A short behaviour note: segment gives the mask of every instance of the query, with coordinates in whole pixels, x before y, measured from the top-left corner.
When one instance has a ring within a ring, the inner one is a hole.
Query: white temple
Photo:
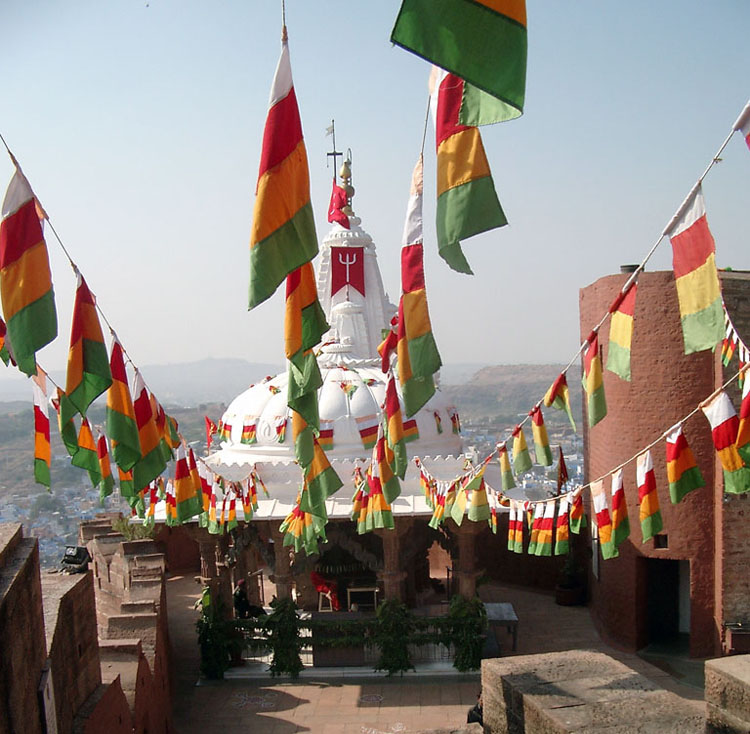
[[[356,465],[368,466],[385,396],[386,379],[376,349],[397,308],[386,297],[378,264],[375,244],[349,205],[344,209],[350,224],[349,230],[335,222],[322,243],[317,269],[318,296],[331,327],[317,353],[323,380],[318,396],[322,445],[333,444],[325,451],[345,486],[326,503],[329,519],[349,517],[354,489],[351,478]],[[221,419],[225,426],[231,426],[230,436],[206,461],[213,471],[230,481],[242,481],[255,467],[268,488],[270,499],[260,497],[255,519],[283,519],[291,511],[301,484],[301,471],[296,462],[287,405],[287,375],[285,371],[246,390],[232,401]],[[453,431],[457,416],[456,407],[437,388],[436,393],[416,415],[404,418],[406,433],[414,438],[407,445],[409,457],[418,456],[435,479],[451,480],[462,474],[465,461],[460,434]],[[411,462],[399,497],[392,506],[393,515],[432,515],[420,487],[418,468]],[[349,195],[353,195],[348,161],[340,171]],[[243,427],[255,425],[254,443],[242,443]]]

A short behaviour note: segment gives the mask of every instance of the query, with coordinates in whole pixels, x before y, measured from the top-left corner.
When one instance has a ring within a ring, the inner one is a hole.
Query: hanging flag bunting
[[[349,400],[357,390],[359,386],[348,380],[344,380],[339,383],[340,388]]]
[[[118,477],[120,489],[120,495],[129,501],[135,494],[132,470],[127,472],[118,467]]]
[[[739,339],[739,338],[729,318],[728,312],[724,311],[725,327],[725,336],[722,343],[721,356],[722,363],[725,368],[728,367],[735,352]]]
[[[70,461],[73,465],[88,471],[89,477],[94,488],[98,487],[101,480],[101,475],[96,445],[88,420],[84,417],[81,422],[78,437],[78,450]]]
[[[663,525],[659,504],[651,452],[647,451],[637,457],[636,473],[637,477],[639,504],[639,514],[644,544],[655,535],[661,532]]]
[[[568,515],[569,503],[569,496],[566,495],[560,498],[558,509],[556,526],[554,555],[564,555],[568,553],[570,549],[569,532],[569,519]]]
[[[207,452],[210,452],[212,441],[212,437],[218,432],[218,428],[215,423],[206,416],[204,416],[205,423],[206,429],[206,436]]]
[[[750,149],[750,102],[745,107],[732,128],[736,131],[740,131],[745,140],[746,144]]]
[[[367,416],[355,418],[364,449],[370,449],[375,445],[377,438],[379,419],[375,413]]]
[[[565,483],[569,480],[569,476],[562,449],[562,445],[558,446],[559,454],[557,474],[557,492],[560,493]]]
[[[245,415],[243,421],[243,427],[240,441],[242,444],[249,445],[257,443],[257,437],[256,433],[258,416]]]
[[[629,537],[630,531],[630,526],[623,482],[623,469],[619,469],[611,474],[612,522],[612,537],[615,548],[617,549],[623,541]]]
[[[331,297],[335,296],[340,290],[346,287],[351,287],[364,297],[365,293],[364,252],[364,247],[360,246],[336,247],[331,246],[330,251],[331,283]]]
[[[552,384],[543,398],[544,407],[552,407],[558,410],[565,410],[568,416],[571,425],[574,431],[577,429],[573,418],[568,387],[565,373],[561,373]]]
[[[464,487],[459,485],[455,488],[455,492],[451,504],[446,503],[446,512],[460,528],[466,511],[467,503],[467,495]]]
[[[193,475],[191,474],[187,447],[182,441],[176,449],[173,484],[174,488],[175,508],[175,518],[180,524],[195,516],[199,515],[202,510],[201,503]]]
[[[613,537],[613,526],[608,506],[606,493],[603,484],[603,480],[599,480],[590,484],[590,488],[592,497],[594,515],[596,522],[600,547],[603,559],[606,560],[617,556],[618,552]]]
[[[227,419],[226,421],[222,418],[219,422],[217,430],[218,436],[220,441],[231,441],[232,425]]]
[[[396,457],[389,450],[385,435],[385,428],[381,423],[376,444],[373,450],[372,459],[372,463],[377,464],[377,472],[378,482],[386,503],[390,506],[400,494],[401,490],[399,479],[392,467]]]
[[[280,415],[282,416],[277,416],[274,422],[275,432],[278,443],[284,443],[286,435],[287,419],[287,415]]]
[[[464,488],[468,500],[467,516],[470,521],[477,522],[487,520],[491,520],[492,513],[490,508],[487,493],[487,487],[484,478],[486,466],[485,462],[473,478],[467,482]]]
[[[321,447],[326,451],[332,450],[334,447],[334,430],[333,426],[334,422],[333,420],[326,420],[320,419],[320,430],[318,438]]]
[[[570,517],[569,519],[570,531],[576,534],[580,534],[581,529],[587,527],[587,521],[584,509],[582,494],[580,490],[572,496],[572,503],[570,509]]]
[[[139,436],[142,456],[133,466],[133,478],[135,490],[139,492],[158,476],[166,468],[166,463],[160,437],[152,410],[150,396],[139,370],[135,369],[133,390],[134,398],[134,409]]]
[[[0,359],[8,366],[10,359],[10,355],[8,351],[6,343],[7,333],[7,328],[5,323],[1,317],[0,320]]]
[[[103,502],[104,498],[113,494],[114,480],[112,476],[110,459],[106,436],[99,432],[97,439],[97,455],[99,466],[99,471],[101,478],[99,483],[100,501]]]
[[[735,444],[738,435],[740,424],[737,415],[729,397],[723,390],[703,405],[702,409],[711,426],[713,444],[720,460],[723,469],[724,481],[724,491],[731,493],[743,493],[750,489],[750,469],[746,466]]]
[[[158,501],[156,484],[152,482],[148,487],[149,505],[143,522],[144,526],[153,526],[155,523],[155,511]]]
[[[314,514],[319,517],[325,517],[325,501],[341,487],[343,483],[331,465],[317,439],[313,434],[312,441],[312,451],[309,460],[305,456],[306,466],[304,477],[304,489],[301,495],[301,508],[303,512]],[[293,432],[295,436],[304,435],[305,426],[298,427],[294,424],[305,421],[298,412],[292,412]]]
[[[51,457],[50,438],[50,425],[48,413],[48,401],[46,393],[46,374],[40,368],[32,380],[35,437],[34,448],[34,473],[35,481],[49,489],[51,485],[50,470]]]
[[[334,173],[332,185],[332,191],[328,213],[328,223],[337,223],[349,231],[350,228],[349,216],[341,210],[348,205],[348,198],[345,190],[337,184],[336,176]]]
[[[607,361],[606,368],[626,381],[631,381],[631,348],[635,305],[637,290],[637,284],[633,281],[626,292],[621,292],[608,311],[611,315]]]
[[[307,555],[318,554],[318,539],[325,541],[325,519],[302,511],[300,507],[305,487],[298,496],[294,507],[281,524],[279,530],[284,534],[283,543],[284,547],[292,546],[297,553],[304,549]]]
[[[391,36],[393,43],[455,74],[503,103],[503,115],[498,119],[509,120],[521,115],[524,105],[526,73],[527,41],[525,0],[445,0],[437,4],[431,0],[403,0]]]
[[[501,483],[502,491],[505,492],[515,487],[516,485],[511,467],[506,445],[504,444],[498,448],[498,457],[500,465],[501,475]]]
[[[517,424],[512,433],[513,439],[513,446],[512,450],[513,458],[513,471],[516,476],[521,475],[532,468],[532,463],[523,430],[521,426]]]
[[[199,477],[202,500],[203,513],[200,522],[202,527],[206,527],[207,516],[210,506],[210,501],[212,486],[214,478],[213,472],[209,468],[204,461],[199,461],[197,468]]]
[[[523,553],[523,535],[521,515],[522,515],[522,510],[515,500],[511,500],[508,524],[508,536],[507,549],[512,552],[519,553]]]
[[[539,502],[534,504],[533,515],[531,525],[530,539],[527,551],[528,555],[536,555],[536,550],[545,509],[545,503]]]
[[[460,434],[461,430],[460,418],[457,410],[453,407],[448,409],[452,427],[452,432],[455,434]]]
[[[112,454],[117,465],[127,472],[141,457],[141,450],[138,430],[133,403],[128,383],[122,348],[117,338],[113,337],[110,359],[110,370],[112,377],[112,382],[107,394],[106,421],[106,430],[111,442]]]
[[[416,419],[414,418],[403,422],[404,432],[404,439],[406,443],[420,439],[419,438],[419,432]]]
[[[35,353],[57,337],[57,319],[48,253],[40,220],[39,207],[29,183],[18,165],[7,189],[2,208],[2,221],[0,225],[0,295],[7,332],[14,360],[20,370],[30,376],[36,373]]]
[[[461,248],[461,240],[506,225],[507,220],[498,199],[478,127],[460,124],[460,112],[464,97],[464,79],[440,69],[434,68],[430,79],[431,107],[436,129],[437,167],[437,233],[439,253],[452,269],[465,274],[473,274]]]
[[[176,490],[174,481],[170,479],[166,481],[165,498],[165,524],[170,527],[178,525],[176,495]],[[224,519],[222,516],[222,524]]]
[[[742,388],[742,397],[740,409],[739,422],[735,443],[738,452],[746,466],[750,466],[750,381],[744,381]]]
[[[667,473],[671,503],[678,504],[688,493],[705,485],[700,469],[697,465],[692,451],[687,443],[681,423],[666,435],[666,451]]]
[[[412,416],[425,405],[435,392],[434,375],[440,368],[442,363],[433,334],[427,301],[424,268],[422,207],[423,209],[423,158],[421,154],[413,171],[406,217],[402,238],[401,261],[401,282],[402,292],[399,303],[396,338],[394,346],[398,355],[397,368],[406,415]],[[384,355],[389,350],[385,346]]]
[[[250,243],[250,270],[249,309],[254,308],[272,295],[287,275],[314,258],[318,251],[318,247],[310,198],[308,165],[297,101],[293,85],[288,46],[285,31],[281,54],[271,88],[268,116],[265,124]]]
[[[683,333],[684,349],[686,354],[713,348],[723,339],[723,309],[720,284],[715,262],[715,243],[707,223],[702,187],[698,183],[663,233],[670,238],[673,251],[673,267],[677,290]]]
[[[536,405],[529,414],[532,419],[532,431],[535,451],[536,463],[545,466],[551,466],[553,462],[547,431],[540,405]]]
[[[392,470],[400,479],[404,479],[408,463],[405,438],[401,408],[396,388],[395,378],[391,372],[387,383],[385,401],[385,432],[387,460]]]
[[[369,490],[367,498],[366,508],[365,531],[368,532],[377,528],[388,528],[393,529],[394,525],[390,503],[385,495],[385,482],[394,480],[398,483],[394,475],[389,476],[387,463],[385,459],[385,440],[381,433],[378,439],[378,443],[373,453],[373,458],[366,474],[367,482]],[[386,469],[385,477],[381,472]],[[396,496],[401,492],[399,487]]]
[[[545,508],[539,524],[539,530],[536,541],[534,552],[535,556],[552,556],[555,513],[556,500],[550,500],[540,504]]]
[[[80,272],[77,272],[77,287],[72,318],[71,337],[67,368],[66,391],[70,402],[77,412],[85,416],[91,402],[110,387],[112,379],[107,352],[96,308],[95,300]],[[70,418],[63,409],[62,421],[67,422]]]
[[[435,420],[437,434],[443,434],[442,423],[442,419],[440,415],[439,411],[433,411],[433,416]]]
[[[604,388],[600,353],[597,333],[593,331],[587,340],[587,345],[584,357],[584,372],[583,385],[587,398],[587,414],[589,427],[593,427],[606,416],[607,410]]]

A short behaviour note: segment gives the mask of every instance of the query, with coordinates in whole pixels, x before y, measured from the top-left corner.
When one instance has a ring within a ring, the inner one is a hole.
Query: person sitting
[[[469,711],[467,715],[467,723],[472,723],[476,722],[483,726],[483,718],[482,695],[481,690],[477,697],[477,702]]]
[[[233,596],[233,600],[235,612],[235,617],[239,619],[257,618],[266,615],[265,611],[261,606],[251,603],[248,599],[245,579],[240,579],[237,583]]]

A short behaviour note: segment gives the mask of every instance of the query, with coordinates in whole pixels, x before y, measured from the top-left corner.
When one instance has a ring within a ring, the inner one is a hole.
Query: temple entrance
[[[646,601],[647,623],[647,639],[649,644],[660,643],[675,643],[679,641],[679,637],[682,626],[680,616],[680,562],[675,560],[647,558],[646,563],[647,589]],[[689,582],[688,584],[688,616],[689,614]]]

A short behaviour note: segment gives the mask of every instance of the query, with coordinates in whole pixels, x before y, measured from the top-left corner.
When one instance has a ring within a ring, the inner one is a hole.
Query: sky
[[[4,0],[0,9],[0,66],[5,70],[0,99],[0,131],[17,157],[54,226],[131,357],[141,366],[227,357],[282,364],[283,358],[283,291],[253,311],[247,312],[250,225],[268,95],[280,48],[281,2],[266,0]],[[634,0],[627,2],[528,0],[529,53],[525,112],[518,120],[481,129],[498,194],[510,225],[464,242],[473,277],[452,272],[437,255],[434,224],[435,172],[434,131],[428,128],[425,167],[425,268],[433,328],[444,363],[566,363],[578,349],[578,290],[625,264],[641,261],[724,140],[750,95],[746,63],[750,5],[746,0]],[[327,167],[325,129],[335,118],[338,149],[353,151],[354,210],[375,241],[384,281],[393,303],[399,296],[399,251],[412,168],[421,149],[430,65],[388,41],[401,0],[287,0],[286,9],[292,67],[310,165],[312,198],[319,240],[324,236],[332,170]],[[716,240],[718,265],[750,270],[749,151],[737,133],[704,183],[708,220]],[[60,327],[58,339],[38,355],[47,371],[65,367],[75,280],[60,247],[48,232]],[[671,268],[670,243],[663,241],[647,269]],[[12,178],[11,160],[0,154],[0,189]]]

